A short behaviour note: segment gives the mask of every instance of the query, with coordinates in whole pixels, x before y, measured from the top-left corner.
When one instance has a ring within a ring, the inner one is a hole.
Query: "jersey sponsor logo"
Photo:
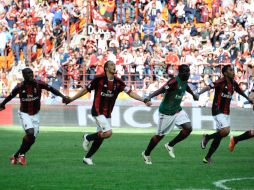
[[[232,97],[232,95],[230,94],[226,94],[222,93],[221,95],[224,99],[225,98],[231,99]]]
[[[106,94],[105,92],[101,92],[101,96],[108,97],[113,97],[115,95],[111,92],[113,91],[107,90]]]
[[[21,101],[25,102],[29,102],[34,101],[40,98],[38,96],[34,97],[32,95],[28,95],[28,97],[26,98],[22,98]]]

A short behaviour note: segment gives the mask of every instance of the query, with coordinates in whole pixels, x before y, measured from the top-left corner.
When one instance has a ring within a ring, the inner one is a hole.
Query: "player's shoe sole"
[[[233,136],[230,137],[230,142],[228,147],[230,152],[233,152],[235,147],[235,141]]]

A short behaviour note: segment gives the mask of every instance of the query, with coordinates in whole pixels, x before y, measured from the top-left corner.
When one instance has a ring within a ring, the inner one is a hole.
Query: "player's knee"
[[[230,131],[229,127],[227,128],[225,128],[220,131],[220,135],[223,137],[225,137],[229,135]]]
[[[34,130],[35,129],[32,128],[28,129],[25,131],[27,135],[32,136],[34,136]]]
[[[112,136],[112,130],[110,130],[103,133],[104,138],[108,138]]]

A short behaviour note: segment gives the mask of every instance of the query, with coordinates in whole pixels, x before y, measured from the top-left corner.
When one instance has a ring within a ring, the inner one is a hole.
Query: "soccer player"
[[[155,147],[162,139],[168,133],[173,129],[175,125],[181,129],[180,133],[171,141],[164,145],[169,154],[170,157],[175,158],[175,153],[174,155],[173,147],[178,143],[188,137],[192,130],[191,122],[187,114],[180,105],[183,97],[186,91],[190,93],[193,96],[194,100],[198,100],[198,96],[194,94],[188,85],[188,81],[190,74],[190,70],[188,65],[179,65],[179,72],[177,77],[171,79],[159,89],[147,97],[145,101],[150,101],[154,97],[160,94],[164,94],[164,97],[160,105],[159,110],[159,118],[158,125],[157,134],[152,137],[145,151],[142,152],[142,154],[145,164],[152,164],[151,158],[150,156],[151,152]]]
[[[140,97],[139,95],[135,93],[128,87],[126,85],[121,79],[115,76],[116,72],[116,67],[113,61],[107,61],[104,65],[104,74],[96,77],[92,81],[73,97],[69,99],[66,103],[67,104],[94,90],[95,91],[93,104],[91,112],[94,119],[97,125],[97,132],[92,134],[84,134],[83,139],[83,147],[85,151],[88,151],[84,158],[83,157],[83,162],[88,165],[93,165],[92,157],[96,152],[102,144],[104,139],[108,138],[112,135],[111,120],[111,113],[113,109],[116,100],[119,93],[123,91],[128,94],[132,98],[144,102],[144,98]],[[150,106],[152,102],[146,102],[146,105]],[[91,141],[92,144],[89,150],[89,145]]]
[[[33,72],[30,68],[26,68],[22,70],[22,74],[24,79],[24,81],[16,85],[16,86],[12,91],[8,97],[6,97],[0,105],[0,111],[4,110],[6,104],[18,94],[20,99],[20,109],[18,113],[23,128],[25,132],[22,143],[20,147],[17,151],[10,159],[11,163],[14,165],[18,163],[22,165],[26,165],[26,160],[25,155],[29,150],[34,143],[37,135],[39,132],[39,118],[40,104],[42,89],[49,91],[56,95],[61,97],[67,101],[67,98],[57,90],[45,83],[39,80],[35,80]]]
[[[212,106],[212,114],[216,123],[216,126],[217,130],[215,133],[208,135],[209,134],[203,135],[203,137],[201,143],[201,149],[205,149],[207,144],[209,140],[213,139],[212,143],[208,152],[204,158],[203,161],[205,163],[211,163],[211,158],[212,156],[219,146],[222,139],[228,135],[230,131],[230,104],[234,91],[235,91],[244,97],[251,103],[253,103],[244,93],[240,88],[236,81],[234,79],[235,74],[233,68],[229,65],[227,65],[222,68],[222,71],[223,77],[210,84],[199,92],[198,95],[202,94],[204,92],[213,88],[215,89],[215,93]]]
[[[238,136],[233,136],[230,138],[230,142],[228,147],[230,152],[233,152],[236,144],[240,141],[246,140],[254,137],[254,130],[249,130],[247,131],[242,134]]]

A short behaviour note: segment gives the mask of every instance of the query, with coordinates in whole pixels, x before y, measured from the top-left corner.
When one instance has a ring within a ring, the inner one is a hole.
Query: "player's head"
[[[184,64],[183,64],[179,66],[179,71],[178,75],[181,80],[183,81],[187,81],[189,79],[190,73],[190,69],[188,65]]]
[[[227,78],[233,79],[235,75],[233,68],[229,65],[225,65],[222,69],[222,73],[224,77],[229,77]]]
[[[109,60],[110,61],[106,61],[104,65],[104,69],[105,75],[108,71],[110,74],[115,74],[116,71],[115,64],[114,62]]]
[[[25,81],[32,81],[34,79],[34,75],[32,70],[30,68],[26,68],[22,70],[22,74]]]

